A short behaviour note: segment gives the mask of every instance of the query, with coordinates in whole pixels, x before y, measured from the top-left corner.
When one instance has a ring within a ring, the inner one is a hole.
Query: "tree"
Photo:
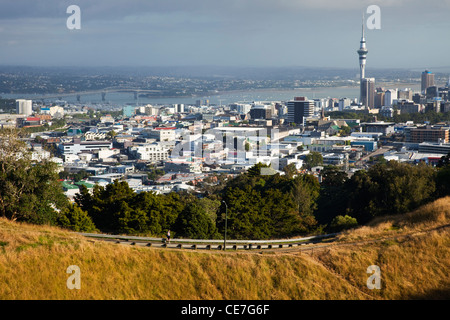
[[[346,125],[345,125],[341,127],[339,131],[339,135],[342,136],[346,136],[350,135],[351,131],[352,131],[350,127]]]
[[[327,166],[321,171],[323,182],[322,180],[322,185],[327,186],[334,186],[339,187],[343,185],[348,179],[347,175],[344,171],[340,170],[335,166]]]
[[[106,134],[106,137],[109,139],[114,139],[117,135],[117,133],[113,130],[112,130],[110,131]]]
[[[345,187],[348,180],[347,174],[334,166],[326,166],[322,171],[322,180],[320,188],[320,194],[317,203],[317,209],[314,214],[320,224],[329,224],[335,216],[345,213],[347,208],[349,191]]]
[[[283,168],[283,170],[285,173],[287,177],[291,178],[297,173],[297,169],[295,163],[291,163]]]
[[[2,129],[0,132],[0,215],[9,219],[41,224],[46,223],[51,224],[55,224],[60,210],[67,206],[68,202],[58,181],[58,176],[56,172],[56,164],[49,161],[43,161],[39,163],[34,163],[31,159],[31,155],[25,144],[21,139],[21,132],[15,129]]]
[[[335,217],[332,221],[330,225],[330,228],[332,232],[340,232],[340,231],[356,227],[358,224],[356,219],[350,216],[346,215],[344,216],[340,215]]]
[[[62,212],[62,213],[58,219],[58,224],[63,227],[74,231],[81,232],[92,232],[96,230],[96,228],[92,220],[87,213],[80,208],[77,204],[69,204]]]
[[[450,151],[448,154],[442,157],[441,158],[437,166],[438,170],[437,171],[435,180],[436,182],[436,196],[438,197],[442,197],[450,195]]]
[[[441,168],[437,171],[435,180],[436,182],[436,193],[437,197],[444,197],[450,195],[450,165],[446,165],[448,166]]]
[[[312,152],[305,156],[304,165],[305,168],[310,169],[313,167],[318,166],[323,164],[323,157],[321,153],[312,151],[314,152]]]
[[[179,235],[195,239],[205,239],[218,238],[219,236],[215,223],[207,213],[205,209],[201,204],[200,201],[196,200],[187,204],[177,218],[174,229]]]
[[[359,223],[364,223],[376,216],[391,214],[401,214],[411,211],[433,199],[435,192],[435,169],[422,163],[416,166],[411,165],[394,161],[390,161],[387,163],[380,163],[373,166],[367,171],[361,170],[355,173],[346,185],[349,200],[348,205],[348,214],[358,219]]]
[[[290,175],[275,174],[271,175],[260,175],[260,171],[263,165],[259,164],[254,166],[247,172],[229,181],[220,196],[228,204],[228,233],[235,238],[250,238],[265,239],[290,236],[311,232],[318,225],[313,215],[320,187],[317,179],[311,175],[299,175],[294,178]],[[220,208],[221,214],[218,218],[218,225],[222,234],[224,230],[225,214],[225,208],[224,204]]]
[[[447,155],[443,156],[442,156],[437,165],[438,168],[442,168],[448,166],[450,166],[450,151]]]
[[[248,177],[257,177],[261,176],[261,169],[264,168],[269,168],[269,166],[265,164],[259,162],[253,166],[247,171]]]

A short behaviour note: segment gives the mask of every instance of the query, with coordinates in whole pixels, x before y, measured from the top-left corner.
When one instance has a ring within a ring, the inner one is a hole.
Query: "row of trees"
[[[266,167],[260,164],[253,167],[249,172],[227,182],[223,188],[208,197],[199,198],[188,193],[155,194],[151,192],[136,193],[124,182],[117,181],[104,187],[95,186],[91,194],[84,186],[75,199],[76,207],[87,214],[98,229],[104,232],[160,235],[169,229],[173,231],[179,236],[194,238],[220,238],[224,231],[225,215],[227,215],[228,233],[232,238],[241,239],[255,238],[264,239],[289,236],[314,231],[317,227],[317,222],[314,217],[315,201],[319,195],[320,187],[316,179],[308,175],[294,177],[275,175],[261,175],[261,168]]]
[[[313,175],[298,174],[292,165],[285,167],[285,175],[269,174],[272,168],[259,164],[254,166],[246,173],[232,179],[222,175],[204,181],[204,198],[187,193],[156,194],[152,192],[135,193],[126,182],[117,181],[104,187],[96,185],[90,193],[83,185],[73,204],[65,196],[59,183],[54,164],[46,161],[34,163],[18,133],[13,130],[1,130],[0,135],[0,215],[9,219],[41,224],[59,225],[77,231],[134,234],[161,236],[169,229],[178,236],[192,238],[222,238],[225,226],[225,212],[227,216],[227,230],[229,237],[237,239],[263,239],[289,237],[302,234],[335,231],[365,223],[378,216],[390,214],[403,214],[439,197],[450,195],[450,155],[443,157],[437,169],[424,164],[412,165],[392,161],[378,163],[367,170],[360,170],[350,178],[335,167],[325,167],[322,181],[321,185]]]
[[[152,192],[135,193],[126,182],[116,181],[104,187],[96,185],[93,190],[92,195],[83,185],[75,200],[76,205],[90,217],[97,228],[103,232],[133,234],[143,234],[160,235],[165,233],[169,229],[174,231],[178,234],[186,237],[203,238],[218,238],[216,223],[216,212],[219,205],[218,201],[211,200],[207,198],[201,199],[187,193],[156,194]]]
[[[320,223],[328,224],[338,215],[348,215],[357,219],[358,223],[363,224],[378,216],[394,214],[401,214],[411,211],[424,204],[440,197],[450,195],[450,161],[443,161],[437,169],[422,163],[414,165],[393,161],[377,163],[368,169],[358,171],[350,178],[343,172],[334,167],[328,167],[324,169],[323,178],[316,216]]]

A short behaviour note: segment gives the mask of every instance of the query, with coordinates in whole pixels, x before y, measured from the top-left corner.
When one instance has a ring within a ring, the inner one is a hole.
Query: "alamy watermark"
[[[76,265],[71,265],[66,269],[66,273],[71,274],[68,278],[66,282],[66,284],[67,288],[71,290],[76,289],[81,289],[81,272],[80,268]]]
[[[204,130],[202,121],[196,121],[193,126],[193,130],[182,135],[181,142],[176,145],[173,149],[170,156],[170,160],[175,161],[184,161],[199,165],[238,165],[249,166],[254,165],[260,162],[270,166],[271,169],[261,168],[261,175],[271,175],[276,173],[280,168],[280,146],[278,142],[279,130],[273,127],[269,132],[267,128],[253,127],[238,128],[230,127],[220,127]]]
[[[377,5],[371,5],[367,7],[366,13],[371,15],[367,18],[366,23],[367,28],[371,30],[376,29],[381,29],[381,10],[379,6]]]
[[[67,7],[66,13],[71,15],[67,18],[66,25],[69,30],[77,30],[81,29],[81,10],[79,6],[75,5],[71,5]]]
[[[371,275],[367,280],[366,284],[367,284],[368,289],[372,290],[375,289],[381,289],[381,270],[379,266],[375,265],[372,265],[367,268],[366,272]]]

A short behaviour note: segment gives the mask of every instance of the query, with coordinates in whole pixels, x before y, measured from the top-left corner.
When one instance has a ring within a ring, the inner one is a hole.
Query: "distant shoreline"
[[[75,100],[76,95],[81,93],[59,94],[62,100],[70,104],[95,105],[115,106],[141,104],[139,105],[150,104],[162,105],[167,104],[193,104],[197,100],[209,100],[209,103],[216,105],[228,104],[238,102],[261,101],[287,101],[293,99],[294,96],[307,96],[311,99],[324,98],[348,98],[353,99],[359,97],[359,84],[353,85],[327,86],[321,86],[298,88],[260,88],[211,92],[194,95],[173,96],[139,96],[138,100],[132,100],[132,93],[116,92],[107,93],[106,97],[106,101],[102,101],[100,94],[81,94],[81,102]],[[19,94],[0,94],[3,99],[29,99],[39,102],[44,97],[45,103],[58,103],[59,98],[55,97],[58,94],[48,94],[43,95],[35,94]],[[374,84],[376,88],[381,87],[386,89],[397,88],[399,89],[410,88],[414,91],[420,91],[420,83],[387,81]],[[39,96],[41,99],[35,99]],[[45,98],[46,95],[51,97]]]
[[[302,87],[292,88],[282,88],[278,87],[268,88],[241,89],[220,91],[216,92],[208,92],[203,94],[189,95],[153,95],[141,94],[140,97],[146,97],[150,99],[155,98],[189,98],[213,96],[237,93],[254,92],[287,91],[297,91],[303,90],[308,91],[312,91],[330,89],[340,89],[338,88],[348,89],[352,88],[356,89],[360,86],[356,85],[347,85],[325,86]],[[27,96],[32,97],[33,95],[38,96],[47,96],[45,95],[53,96],[60,95],[61,97],[74,96],[78,94],[83,94],[83,92],[57,93],[47,93],[43,94],[33,92],[35,93],[1,93],[0,96],[5,99],[9,99],[4,96]],[[376,87],[387,87],[408,88],[413,88],[421,85],[418,81],[417,83],[408,82],[384,81],[379,83],[375,82]],[[111,93],[115,93],[113,90]]]

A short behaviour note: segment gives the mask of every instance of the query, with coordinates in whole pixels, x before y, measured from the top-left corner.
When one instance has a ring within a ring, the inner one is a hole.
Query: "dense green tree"
[[[68,202],[58,181],[58,176],[56,172],[56,164],[49,161],[43,161],[36,163],[31,160],[31,155],[25,144],[21,139],[21,132],[14,129],[2,129],[0,132],[0,215],[9,219],[41,224],[55,224],[60,210],[67,206]]]
[[[105,187],[95,185],[91,195],[85,187],[80,187],[80,192],[75,197],[75,202],[91,216],[97,228],[104,232],[135,233],[143,234],[148,233],[155,235],[160,235],[166,233],[164,231],[172,228],[179,214],[183,209],[185,204],[179,194],[173,192],[167,195],[157,195],[152,192],[147,192],[135,193],[133,189],[129,187],[126,182],[117,180]]]
[[[442,157],[441,158],[437,166],[438,168],[436,175],[436,196],[438,197],[442,197],[450,195],[450,151],[448,154]]]
[[[408,212],[433,199],[435,188],[435,169],[422,163],[416,166],[390,161],[385,164],[377,164],[373,166],[366,171],[362,170],[355,173],[346,186],[349,196],[348,213],[359,221],[364,223],[376,216],[391,214],[399,214]]]
[[[334,218],[330,224],[330,230],[334,232],[338,232],[355,227],[359,224],[358,223],[356,219],[347,215],[344,216],[340,215]]]
[[[297,171],[295,163],[291,163],[283,168],[283,170],[285,174],[288,178],[292,178],[296,173],[297,175],[298,169]]]
[[[211,239],[219,237],[215,223],[208,214],[205,209],[201,204],[200,200],[194,200],[186,205],[177,218],[174,229],[178,235],[189,238],[198,239]]]
[[[338,167],[334,166],[325,166],[321,173],[322,177],[322,186],[332,186],[341,187],[348,180],[348,176],[347,173],[339,169]]]
[[[445,166],[450,166],[450,151],[447,155],[443,156],[442,156],[437,165],[438,168],[447,167]]]
[[[313,151],[314,152],[311,152],[305,156],[304,165],[305,168],[310,169],[313,167],[323,165],[323,157],[321,153]]]
[[[321,171],[322,180],[319,198],[317,200],[317,209],[315,212],[315,216],[320,224],[330,224],[333,218],[340,214],[344,214],[347,208],[349,191],[344,188],[345,185],[348,180],[347,174],[334,166],[326,166],[322,172]]]
[[[71,230],[79,232],[92,232],[96,230],[96,228],[93,222],[88,213],[84,211],[76,204],[69,204],[66,208],[62,210],[61,214],[58,219],[58,225]]]
[[[229,182],[222,192],[222,198],[228,206],[228,231],[231,236],[237,238],[255,238],[264,239],[288,236],[310,232],[315,228],[317,223],[313,215],[316,200],[319,194],[320,186],[317,179],[311,175],[300,175],[296,176],[275,174],[271,175],[261,175],[259,170],[265,166],[258,164],[251,168],[247,173],[240,175]],[[224,215],[226,207],[222,205],[220,210],[222,214],[218,220],[221,234],[224,230]]]

